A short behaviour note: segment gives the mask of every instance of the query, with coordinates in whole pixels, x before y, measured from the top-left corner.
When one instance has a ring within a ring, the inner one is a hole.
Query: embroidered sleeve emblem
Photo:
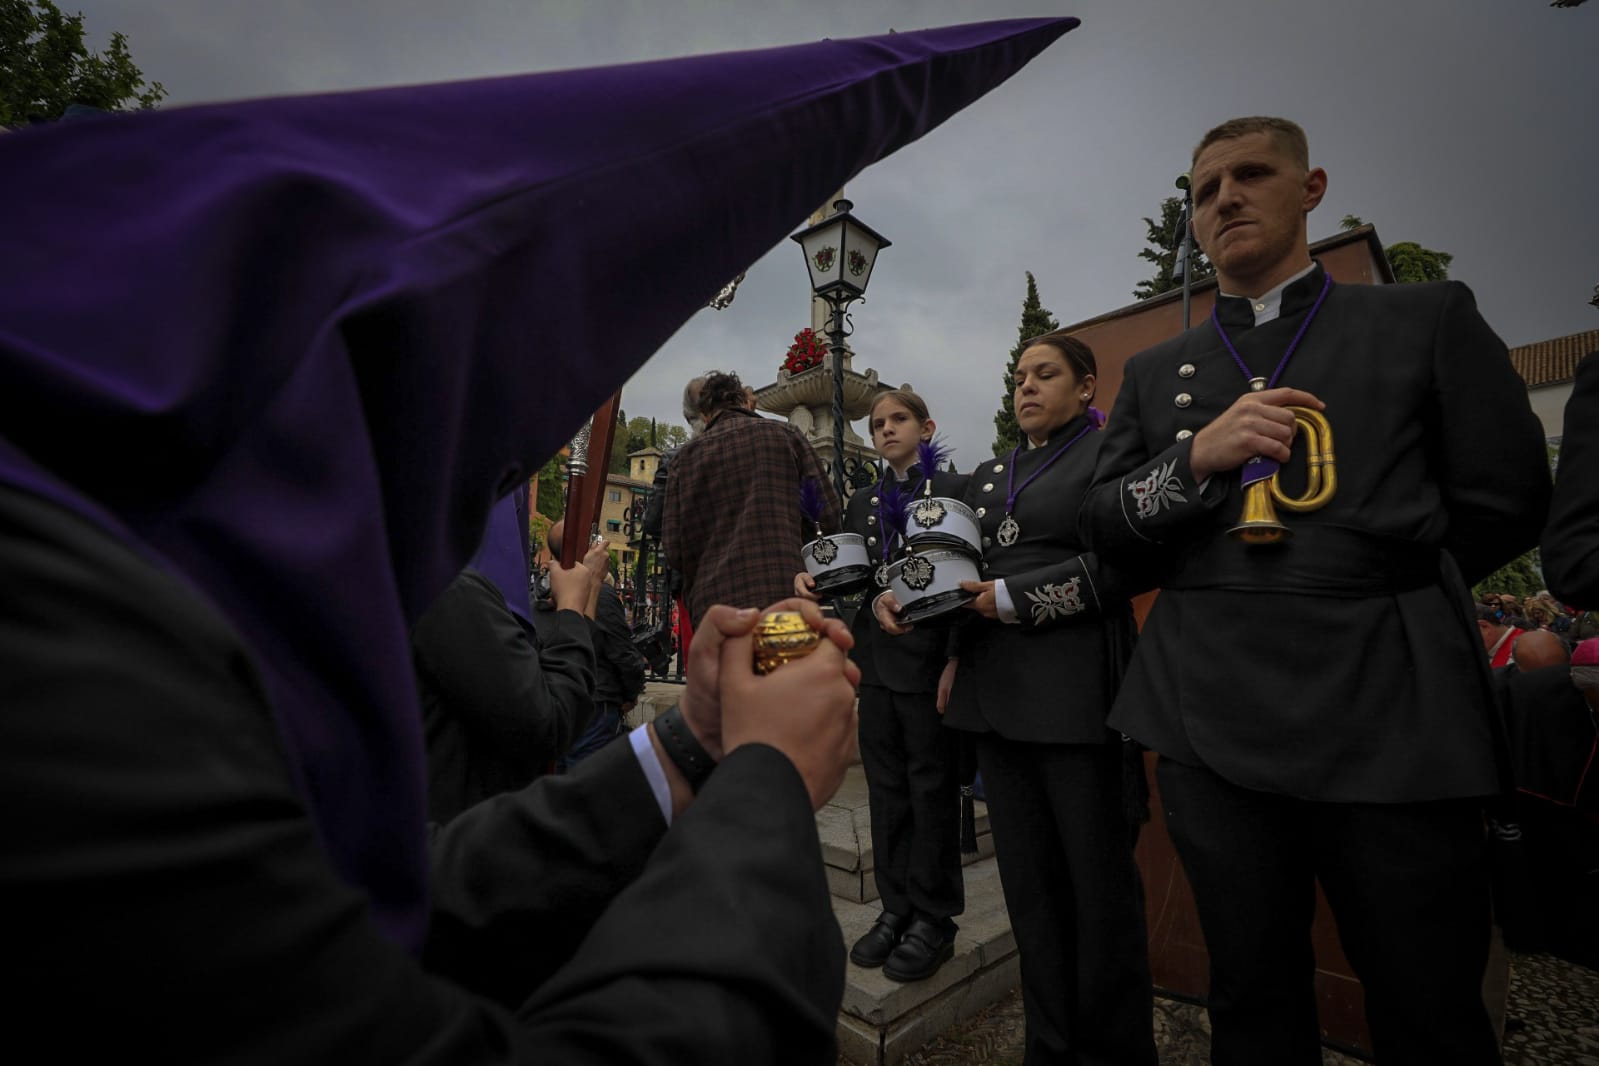
[[[811,551],[812,557],[816,563],[822,566],[826,566],[834,561],[838,555],[838,548],[832,540],[824,538],[814,542]]]
[[[1031,602],[1033,621],[1039,623],[1077,614],[1086,608],[1080,593],[1081,577],[1074,577],[1061,584],[1046,584],[1036,591],[1028,591],[1024,593]]]
[[[1176,459],[1152,470],[1145,478],[1129,482],[1127,486],[1136,504],[1139,519],[1146,519],[1159,513],[1163,506],[1167,506],[1173,502],[1187,502],[1179,490],[1184,487],[1180,479],[1173,474]]]

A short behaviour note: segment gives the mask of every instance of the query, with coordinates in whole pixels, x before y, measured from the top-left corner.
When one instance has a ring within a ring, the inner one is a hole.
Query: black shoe
[[[933,975],[941,965],[953,956],[953,943],[956,929],[953,922],[937,923],[918,917],[913,921],[887,959],[884,965],[884,975],[895,981],[906,982],[923,980]]]
[[[850,952],[850,958],[853,963],[864,968],[881,967],[899,942],[901,933],[908,923],[908,918],[884,911],[871,929],[855,943]]]

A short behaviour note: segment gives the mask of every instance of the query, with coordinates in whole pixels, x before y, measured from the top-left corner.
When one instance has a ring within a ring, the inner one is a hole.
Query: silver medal
[[[997,539],[999,544],[1006,547],[1014,545],[1019,537],[1020,531],[1019,525],[1011,516],[1007,514],[997,530]]]
[[[887,588],[890,584],[890,567],[888,563],[883,563],[875,570],[875,579],[876,583],[879,588]]]

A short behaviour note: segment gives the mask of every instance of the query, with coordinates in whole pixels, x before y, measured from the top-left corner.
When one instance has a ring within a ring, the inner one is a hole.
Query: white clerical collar
[[[1242,299],[1248,303],[1254,315],[1254,321],[1256,326],[1272,321],[1280,316],[1283,293],[1288,286],[1310,274],[1316,268],[1313,260],[1310,265],[1257,298],[1251,298],[1230,293],[1220,292],[1218,296],[1225,298]]]

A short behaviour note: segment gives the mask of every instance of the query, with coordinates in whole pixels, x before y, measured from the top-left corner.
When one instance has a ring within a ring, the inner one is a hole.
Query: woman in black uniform
[[[1073,337],[1051,333],[1029,345],[1018,361],[1013,382],[1016,419],[1026,439],[1017,449],[980,465],[969,479],[965,501],[978,514],[988,580],[964,584],[979,595],[968,605],[974,615],[954,633],[939,692],[947,726],[974,733],[1004,893],[1019,948],[1027,1029],[1025,1064],[1155,1064],[1151,993],[1141,891],[1123,789],[1122,741],[1103,725],[1135,636],[1126,580],[1083,550],[1077,513],[1093,477],[1099,443],[1097,412],[1090,412],[1097,370],[1092,350]],[[880,598],[876,611],[886,629],[899,631],[892,594]]]
[[[851,961],[863,967],[883,966],[885,975],[900,982],[927,978],[952,956],[956,916],[965,908],[959,846],[959,796],[956,737],[941,724],[934,697],[945,659],[945,635],[928,630],[890,641],[879,631],[868,609],[860,610],[852,628],[856,643],[850,654],[863,673],[859,691],[859,746],[868,786],[876,885],[884,910],[875,924],[851,949]],[[865,536],[874,571],[898,554],[898,536],[886,528],[885,501],[891,490],[905,498],[925,492],[924,478],[933,478],[932,495],[961,498],[968,478],[954,473],[925,471],[918,464],[918,445],[931,439],[936,427],[923,400],[910,390],[890,390],[876,396],[868,418],[873,442],[887,469],[878,484],[849,498],[843,530]],[[796,575],[795,593],[814,599],[814,580],[804,572]],[[868,599],[881,589],[875,578]]]

